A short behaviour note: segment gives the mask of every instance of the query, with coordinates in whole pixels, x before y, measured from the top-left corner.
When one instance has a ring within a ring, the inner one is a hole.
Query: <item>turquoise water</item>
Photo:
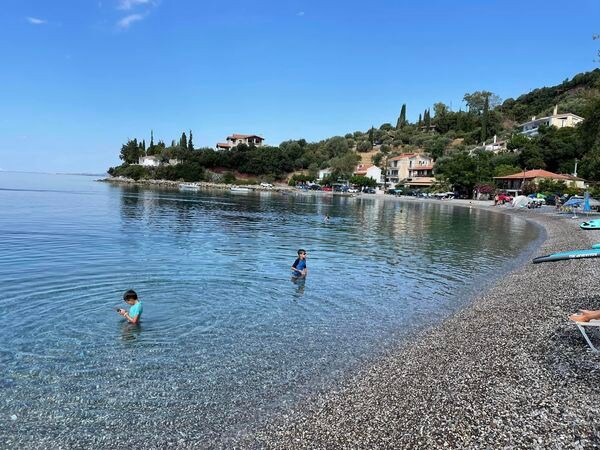
[[[373,195],[362,198],[297,194],[164,191],[96,183],[92,177],[0,173],[0,367],[0,435],[17,446],[63,442],[72,445],[94,445],[94,436],[108,428],[114,439],[152,442],[172,432],[187,442],[221,442],[294,405],[306,395],[327,387],[383,349],[437,319],[445,318],[462,305],[475,286],[502,273],[537,236],[538,231],[517,218],[466,208],[453,208],[446,203],[403,203]],[[123,322],[114,310],[126,306],[121,299],[123,291],[133,287],[144,302],[144,318],[139,328]],[[309,276],[304,283],[292,282],[289,269],[300,247],[307,249]],[[137,427],[139,435],[128,436],[127,427]],[[333,217],[328,224],[322,220],[326,213]]]

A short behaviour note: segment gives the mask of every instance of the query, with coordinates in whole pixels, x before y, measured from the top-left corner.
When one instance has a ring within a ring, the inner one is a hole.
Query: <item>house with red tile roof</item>
[[[382,170],[378,167],[372,164],[359,164],[354,171],[354,175],[364,176],[375,180],[378,184],[382,184],[384,181],[382,177]]]
[[[234,133],[226,138],[226,142],[222,143],[217,143],[216,146],[217,150],[227,150],[232,148],[238,145],[243,144],[250,146],[252,145],[258,147],[262,146],[264,141],[263,137],[256,135],[236,134]]]
[[[387,182],[390,183],[390,187],[394,187],[398,184],[408,187],[428,187],[434,184],[435,180],[433,176],[433,159],[428,155],[424,153],[404,153],[388,160],[387,174]]]
[[[533,170],[524,171],[509,175],[500,177],[494,177],[500,188],[509,193],[517,195],[521,193],[524,182],[532,182],[536,184],[543,180],[550,180],[558,182],[563,182],[568,186],[583,189],[586,187],[586,183],[584,179],[568,174],[558,174],[540,169]]]

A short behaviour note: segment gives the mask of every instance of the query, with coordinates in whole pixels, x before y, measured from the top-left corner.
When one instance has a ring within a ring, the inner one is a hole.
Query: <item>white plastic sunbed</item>
[[[588,322],[575,322],[577,326],[581,332],[587,343],[593,352],[600,353],[600,349],[596,348],[592,343],[589,337],[586,332],[585,327],[600,327],[600,320],[592,320]]]

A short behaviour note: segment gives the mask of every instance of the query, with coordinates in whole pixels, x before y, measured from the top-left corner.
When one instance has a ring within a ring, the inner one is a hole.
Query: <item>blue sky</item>
[[[591,36],[600,33],[600,1],[580,0],[575,2],[490,0],[407,2],[399,0],[344,1],[310,0],[220,0],[4,0],[0,23],[0,170],[100,172],[117,163],[120,146],[128,137],[149,138],[150,131],[167,142],[192,128],[195,146],[212,146],[232,132],[262,134],[271,145],[296,137],[312,141],[395,121],[402,103],[406,103],[409,119],[414,120],[423,109],[440,100],[458,110],[464,93],[482,89],[491,90],[504,99],[517,96],[536,87],[553,84],[598,66],[594,61],[599,44]]]

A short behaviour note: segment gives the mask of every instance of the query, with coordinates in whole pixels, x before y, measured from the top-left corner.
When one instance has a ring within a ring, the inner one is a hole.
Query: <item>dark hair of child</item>
[[[124,293],[123,298],[125,301],[130,300],[137,300],[138,298],[137,293],[133,290],[130,289]]]

